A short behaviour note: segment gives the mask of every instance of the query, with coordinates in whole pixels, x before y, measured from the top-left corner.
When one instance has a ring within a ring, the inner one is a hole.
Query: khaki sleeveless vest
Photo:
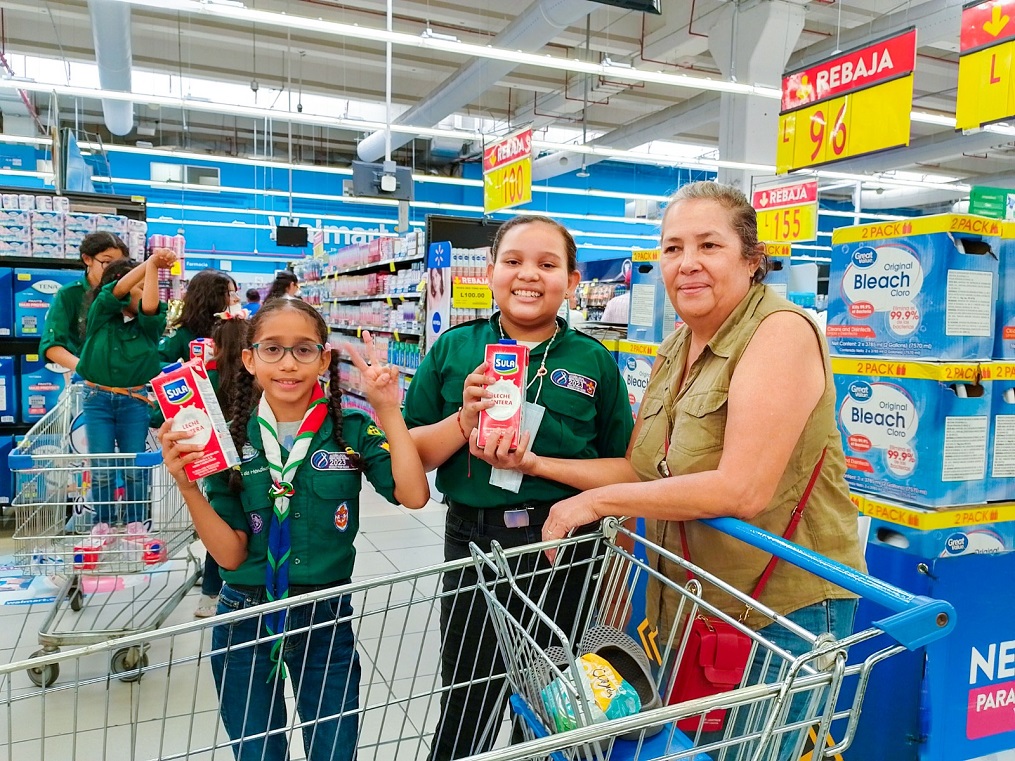
[[[662,344],[656,361],[663,364],[647,387],[641,406],[642,425],[630,462],[643,480],[660,479],[664,459],[671,476],[717,469],[723,450],[729,387],[739,360],[761,322],[774,312],[789,311],[801,314],[814,328],[820,343],[826,378],[825,389],[795,448],[772,501],[763,512],[749,522],[780,537],[787,528],[792,509],[800,499],[823,448],[827,448],[823,465],[792,541],[856,569],[865,569],[857,533],[857,512],[844,481],[845,463],[840,435],[836,427],[836,397],[826,342],[817,327],[801,310],[763,285],[754,285],[690,368],[682,390],[675,389],[687,360],[691,333],[685,325]],[[693,520],[684,524],[692,562],[745,594],[751,594],[771,556]],[[781,560],[760,597],[762,603],[783,615],[824,600],[856,596]],[[647,617],[666,637],[678,614],[679,597],[666,585],[650,579],[647,597]],[[677,555],[682,555],[679,522],[652,520],[647,521],[647,538]],[[735,618],[745,611],[732,597],[706,583],[704,598]],[[684,570],[652,553],[649,560],[667,578],[683,586],[687,580]],[[753,613],[746,622],[757,630],[771,621]],[[764,393],[764,377],[757,381],[758,393]]]

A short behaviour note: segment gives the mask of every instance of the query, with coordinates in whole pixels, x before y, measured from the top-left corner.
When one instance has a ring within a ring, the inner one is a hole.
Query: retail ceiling
[[[358,144],[372,131],[347,120],[385,121],[386,44],[338,33],[327,22],[384,31],[387,5],[383,0],[245,0],[92,0],[92,4],[128,7],[134,92],[140,92],[145,71],[165,75],[145,85],[177,98],[182,90],[215,103],[228,101],[277,112],[271,121],[212,107],[187,110],[138,98],[133,107],[133,128],[124,137],[109,134],[98,98],[58,96],[61,120],[110,143],[146,144],[234,154],[290,156],[299,161],[345,165],[355,157]],[[392,51],[392,116],[425,113],[443,87],[444,104],[465,100],[446,114],[434,108],[410,123],[491,134],[532,122],[550,143],[581,138],[582,128],[603,147],[634,148],[630,135],[643,120],[655,119],[648,133],[653,139],[686,143],[715,158],[719,118],[718,93],[666,83],[644,83],[522,64],[514,68],[495,59],[473,64],[472,80],[444,84],[471,61],[453,51],[395,44]],[[512,26],[532,22],[512,49],[528,44],[531,52],[600,63],[605,59],[647,71],[723,79],[709,51],[708,33],[725,3],[719,0],[663,0],[663,15],[654,16],[576,0],[393,0],[393,31],[417,38],[501,46],[495,38]],[[806,21],[789,65],[805,64],[912,25],[917,26],[919,47],[913,111],[947,118],[954,115],[960,4],[957,0],[798,0],[806,8]],[[31,76],[27,97],[45,125],[53,99],[38,82],[75,85],[98,88],[93,69],[79,64],[94,64],[93,18],[86,0],[3,0],[3,52],[14,76]],[[833,168],[860,173],[895,169],[946,175],[972,184],[1013,185],[1015,174],[1014,131],[961,135],[945,124],[913,122],[913,148],[845,162]],[[475,156],[481,145],[456,137],[420,137],[395,150],[394,159],[422,171],[453,173],[457,160]],[[7,133],[31,130],[23,100],[10,89],[0,91]],[[36,58],[60,61],[57,79],[42,77]],[[116,49],[116,29],[103,24],[99,50]],[[567,21],[562,30],[546,30],[545,20],[560,10]],[[198,89],[198,80],[226,83],[210,91]],[[286,114],[305,107],[291,129]],[[335,122],[314,124],[314,114],[325,114]],[[282,13],[299,21],[288,27]],[[777,82],[745,83],[777,87]]]

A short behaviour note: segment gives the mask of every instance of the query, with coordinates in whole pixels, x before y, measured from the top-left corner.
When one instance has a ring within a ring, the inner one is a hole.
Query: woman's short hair
[[[742,247],[742,255],[747,259],[759,258],[759,265],[753,276],[753,283],[761,283],[769,272],[770,264],[767,254],[759,248],[757,220],[756,212],[750,204],[746,196],[740,190],[733,186],[710,181],[699,181],[683,185],[671,197],[664,212],[663,220],[676,203],[687,200],[709,200],[718,203],[730,213],[730,223],[740,239]]]

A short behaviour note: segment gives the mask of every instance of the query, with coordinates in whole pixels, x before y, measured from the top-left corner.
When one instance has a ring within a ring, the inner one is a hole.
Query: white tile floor
[[[195,621],[192,616],[201,590],[192,588],[158,631],[146,636],[148,666],[139,682],[124,681],[110,676],[108,647],[61,662],[56,684],[44,692],[32,685],[24,669],[3,666],[26,658],[40,648],[40,630],[52,605],[0,606],[0,704],[6,704],[7,716],[0,716],[0,758],[18,761],[124,759],[232,759],[231,750],[219,746],[227,741],[218,719],[217,700],[207,656],[213,620]],[[362,713],[359,757],[362,761],[423,758],[438,711],[439,620],[434,596],[438,576],[416,572],[393,584],[385,580],[356,595],[358,650],[363,668],[360,695]],[[363,494],[354,581],[367,581],[442,563],[445,508],[433,500],[419,512],[386,503],[366,485]],[[86,629],[101,617],[86,600],[86,609],[75,615],[75,631]],[[292,759],[304,758],[298,724],[291,733]],[[152,581],[170,588],[185,576],[181,570]],[[0,541],[0,554],[11,553],[11,547]],[[136,607],[144,602],[140,596],[131,603]]]

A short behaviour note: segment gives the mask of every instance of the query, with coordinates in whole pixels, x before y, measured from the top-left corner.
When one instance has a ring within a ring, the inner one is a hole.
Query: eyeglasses
[[[302,364],[312,364],[320,359],[325,348],[322,344],[302,343],[292,346],[285,346],[275,343],[255,343],[251,345],[260,361],[270,364],[280,363],[286,353],[290,353],[296,361]]]

